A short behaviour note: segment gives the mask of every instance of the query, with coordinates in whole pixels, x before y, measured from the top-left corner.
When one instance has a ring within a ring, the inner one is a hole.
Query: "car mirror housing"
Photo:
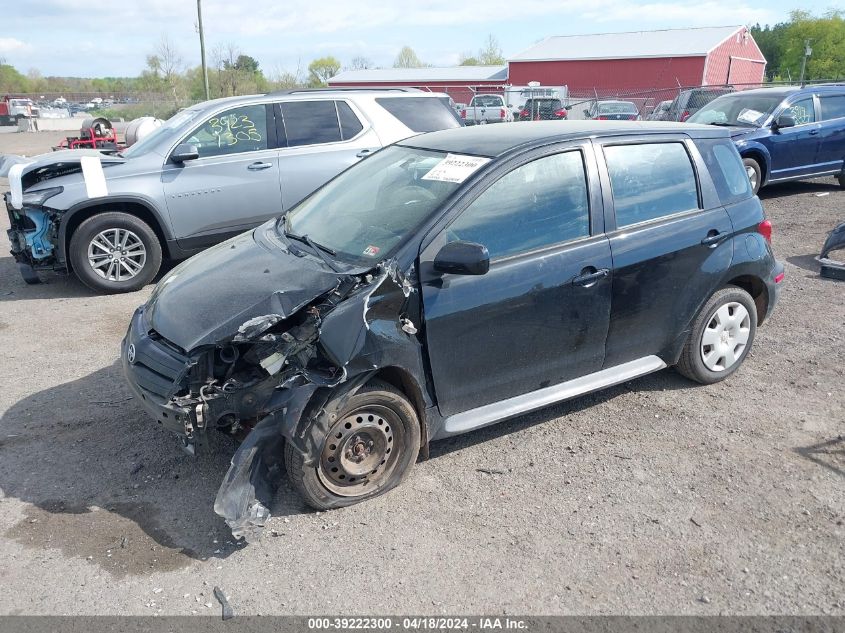
[[[198,149],[195,145],[187,143],[183,143],[178,145],[177,145],[171,155],[171,160],[176,163],[181,163],[199,158],[199,153]]]
[[[796,124],[795,118],[790,115],[785,114],[781,114],[778,118],[776,122],[776,128],[783,128],[794,127]]]
[[[432,266],[436,272],[463,275],[482,275],[488,273],[490,261],[487,248],[480,244],[467,241],[456,241],[445,244],[436,255]]]

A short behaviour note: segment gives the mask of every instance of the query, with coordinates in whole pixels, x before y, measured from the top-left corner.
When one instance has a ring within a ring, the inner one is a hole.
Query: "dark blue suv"
[[[845,85],[818,85],[809,87],[785,87],[748,90],[721,96],[710,103],[687,120],[691,123],[701,123],[728,127],[742,158],[755,193],[764,185],[792,180],[835,175],[844,188],[843,161],[845,154]]]

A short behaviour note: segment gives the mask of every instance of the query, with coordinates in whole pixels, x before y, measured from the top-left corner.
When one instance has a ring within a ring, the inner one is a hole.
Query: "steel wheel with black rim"
[[[311,427],[312,436],[306,445],[319,447],[319,453],[305,456],[288,441],[285,451],[286,467],[292,484],[310,506],[320,510],[347,506],[383,493],[395,487],[406,477],[417,458],[420,445],[420,429],[418,417],[413,407],[405,396],[391,385],[380,381],[371,381],[350,397],[339,397],[327,403],[319,421]]]
[[[729,286],[716,292],[705,305],[697,316],[676,368],[683,375],[700,383],[708,384],[724,380],[739,368],[749,352],[756,332],[757,322],[756,306],[751,296],[743,289],[733,286]]]
[[[755,159],[749,158],[743,158],[743,163],[751,185],[753,193],[757,195],[762,183],[762,171],[760,165]]]
[[[154,231],[139,218],[122,212],[108,212],[95,215],[83,222],[72,235],[68,256],[74,272],[81,281],[94,290],[105,293],[116,293],[137,290],[151,281],[160,267],[162,254],[159,241]]]

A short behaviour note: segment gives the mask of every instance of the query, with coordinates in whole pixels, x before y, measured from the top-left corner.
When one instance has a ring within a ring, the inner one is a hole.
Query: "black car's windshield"
[[[781,102],[785,98],[785,94],[773,94],[769,95],[733,93],[719,97],[711,102],[687,119],[687,123],[694,123],[733,126],[760,126]]]
[[[434,174],[429,173],[444,161],[446,153],[392,145],[376,153],[342,174],[290,211],[278,225],[278,229],[298,238],[307,237],[309,241],[343,261],[358,264],[373,264],[385,258],[453,192],[460,186],[460,182],[451,182],[441,168]]]
[[[629,113],[634,114],[638,112],[637,108],[633,103],[627,102],[613,102],[609,103],[599,103],[599,113],[604,114],[627,114]]]
[[[179,112],[174,115],[162,125],[146,136],[125,150],[120,152],[120,156],[128,158],[140,156],[149,152],[158,142],[169,138],[173,138],[181,132],[185,126],[196,118],[199,114],[198,110],[187,109]]]

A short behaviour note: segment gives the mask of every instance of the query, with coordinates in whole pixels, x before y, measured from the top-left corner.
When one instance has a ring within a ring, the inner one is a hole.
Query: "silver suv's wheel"
[[[708,384],[724,380],[739,368],[750,350],[756,333],[757,319],[756,306],[751,296],[743,289],[733,286],[728,286],[717,291],[708,301],[695,319],[676,368],[683,375],[700,383]]]
[[[147,257],[146,249],[140,237],[131,230],[122,228],[114,228],[99,232],[89,243],[87,251],[88,261],[94,272],[104,279],[118,282],[130,280],[143,270]]]
[[[162,256],[161,246],[157,236],[150,226],[138,217],[123,212],[105,212],[93,216],[82,223],[73,234],[68,251],[68,258],[74,272],[80,280],[95,291],[103,293],[117,293],[138,290],[152,280],[160,267]]]

